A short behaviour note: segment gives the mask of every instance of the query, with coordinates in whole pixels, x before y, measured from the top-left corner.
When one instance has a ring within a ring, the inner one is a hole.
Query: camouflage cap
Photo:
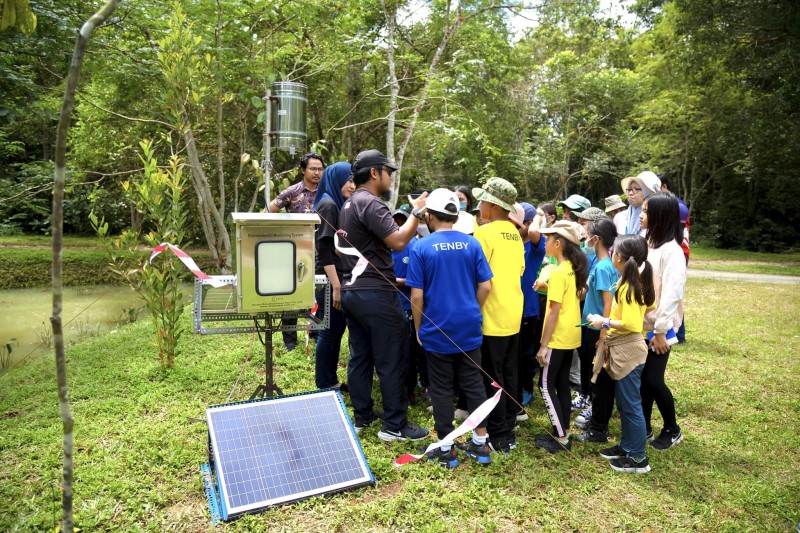
[[[497,205],[509,212],[514,211],[513,205],[517,197],[517,190],[511,183],[502,178],[496,177],[492,177],[484,184],[482,188],[472,188],[472,195],[478,200]]]
[[[591,207],[583,211],[575,214],[578,218],[586,220],[593,221],[603,218],[610,218],[602,209],[595,207]]]

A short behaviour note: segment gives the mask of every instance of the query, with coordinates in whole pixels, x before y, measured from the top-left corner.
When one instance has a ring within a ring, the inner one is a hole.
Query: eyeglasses
[[[642,189],[638,188],[627,188],[626,191],[627,194],[636,194],[642,191]]]
[[[313,173],[322,173],[324,169],[322,168],[324,167],[307,167],[307,170]]]
[[[393,177],[396,171],[390,169],[385,166],[383,166],[382,169],[384,171],[391,177]]]

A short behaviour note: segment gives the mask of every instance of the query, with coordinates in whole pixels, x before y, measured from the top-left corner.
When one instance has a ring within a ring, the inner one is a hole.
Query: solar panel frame
[[[223,520],[244,514],[322,494],[327,494],[375,483],[339,390],[325,390],[209,407],[206,411],[209,430],[210,453],[218,487],[220,513]]]

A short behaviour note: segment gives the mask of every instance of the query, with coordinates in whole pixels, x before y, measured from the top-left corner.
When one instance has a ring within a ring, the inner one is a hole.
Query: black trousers
[[[453,431],[454,408],[453,403],[453,388],[455,381],[459,384],[462,394],[466,400],[469,411],[473,412],[485,401],[487,397],[480,368],[482,351],[478,348],[465,353],[443,354],[427,351],[428,373],[435,425],[435,429],[440,439]],[[483,426],[485,421],[477,426]]]
[[[403,355],[408,351],[407,319],[400,302],[400,297],[396,292],[379,290],[342,291],[342,301],[347,323],[351,353],[348,365],[348,382],[350,399],[356,416],[367,419],[372,417],[374,403],[372,399],[373,369],[378,374],[384,410],[384,427],[391,431],[400,431],[407,423],[408,400],[405,386],[407,362]]]
[[[592,415],[589,424],[589,428],[595,432],[607,434],[608,430],[608,424],[613,413],[615,396],[615,383],[608,374],[605,369],[602,369],[591,389],[592,397]]]
[[[581,385],[580,390],[581,394],[585,396],[590,396],[592,386],[591,379],[593,372],[593,362],[596,351],[596,344],[600,335],[600,330],[595,330],[588,327],[583,327],[581,334],[581,345],[579,350]]]
[[[492,438],[511,435],[519,408],[515,401],[509,395],[515,395],[517,389],[518,355],[519,333],[508,336],[484,336],[481,348],[482,360],[482,366],[485,372],[484,381],[487,396],[493,396],[496,390],[492,385],[493,379],[506,391],[501,396],[498,404],[489,415],[487,423],[487,431]]]
[[[538,317],[522,317],[519,336],[518,351],[518,381],[516,393],[516,400],[521,403],[523,389],[532,392],[534,389],[534,375],[539,366],[535,359],[536,350],[535,345],[536,324]]]
[[[642,405],[646,427],[648,433],[652,430],[651,421],[653,402],[657,405],[662,417],[665,429],[678,430],[673,394],[665,382],[665,373],[671,350],[661,356],[648,348],[648,353],[641,379],[641,389]]]

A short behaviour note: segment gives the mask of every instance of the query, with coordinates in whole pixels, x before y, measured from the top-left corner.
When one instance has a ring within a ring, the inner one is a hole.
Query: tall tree
[[[52,222],[52,247],[53,251],[52,270],[53,301],[51,318],[56,364],[59,405],[63,429],[63,468],[61,489],[62,493],[62,530],[68,533],[72,533],[74,526],[72,509],[73,505],[73,465],[74,423],[69,402],[62,319],[63,288],[62,279],[62,250],[64,193],[65,185],[67,136],[74,103],[74,98],[84,57],[92,31],[110,17],[121,0],[111,0],[85,22],[79,31],[68,76],[65,94],[57,131]]]

